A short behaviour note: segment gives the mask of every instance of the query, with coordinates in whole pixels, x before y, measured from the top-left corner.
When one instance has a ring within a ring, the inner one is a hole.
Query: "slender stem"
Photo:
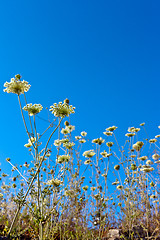
[[[30,124],[33,137],[34,137],[34,133],[32,125],[31,118],[29,114],[30,113],[28,113]],[[26,105],[27,105],[27,100],[24,92],[24,97]]]
[[[52,133],[51,134],[46,144],[43,156],[37,169],[31,181],[29,186],[28,187],[27,191],[23,199],[23,201],[25,200],[30,190],[35,179],[44,160],[45,156],[47,152],[46,150],[51,139],[51,138],[59,126],[62,120],[62,117],[59,123]],[[8,234],[9,237],[10,235],[10,234],[13,228],[14,224],[21,209],[22,205],[20,206],[19,206],[16,213],[10,228]]]
[[[21,173],[18,169],[18,168],[13,165],[10,161],[6,161],[16,170],[17,170],[20,175],[27,183],[28,185],[28,181],[26,179]]]

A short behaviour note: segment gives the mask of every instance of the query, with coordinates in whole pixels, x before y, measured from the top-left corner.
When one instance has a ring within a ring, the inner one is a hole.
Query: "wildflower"
[[[104,149],[104,151],[100,153],[105,159],[108,155],[108,154]]]
[[[144,122],[140,124],[140,126],[144,126],[145,124],[145,122]]]
[[[28,165],[26,161],[24,165],[23,163],[23,166],[28,168],[29,167],[29,163]]]
[[[111,131],[112,132],[118,128],[115,126],[113,126],[111,127],[106,128],[106,131]]]
[[[68,162],[70,160],[70,156],[68,155],[59,155],[57,158],[56,162],[59,163]]]
[[[135,127],[129,127],[128,130],[128,132],[133,132],[131,133],[135,132]]]
[[[150,165],[154,163],[150,160],[147,160],[146,163],[148,165]]]
[[[136,134],[134,133],[128,133],[126,134],[125,135],[125,136],[130,137],[134,136]]]
[[[118,180],[114,182],[113,181],[112,185],[116,185],[120,183],[119,182]]]
[[[155,161],[155,163],[160,163],[160,160],[156,160],[158,161]]]
[[[160,135],[156,135],[155,138],[160,138]]]
[[[30,143],[28,143],[24,145],[26,148],[29,148],[33,145]]]
[[[155,168],[148,166],[150,165],[146,165],[142,166],[142,168],[140,170],[147,173],[153,171],[154,169]]]
[[[150,184],[151,187],[154,187],[155,185],[153,182],[153,180]]]
[[[142,156],[138,158],[138,159],[143,161],[148,159],[148,157],[146,156]]]
[[[79,140],[83,137],[79,136],[75,136],[76,141],[77,140]]]
[[[92,162],[90,161],[92,160],[88,159],[83,163],[86,165],[90,164]]]
[[[157,139],[151,139],[150,138],[149,143],[153,143],[157,142]]]
[[[62,128],[61,133],[65,135],[65,134],[69,134],[69,129],[66,128]]]
[[[101,175],[106,178],[107,177],[107,173],[105,173],[103,174]]]
[[[54,141],[54,145],[56,146],[60,146],[62,142],[60,142],[62,141],[58,139]]]
[[[144,144],[142,141],[139,141],[134,144],[133,145],[133,149],[138,150],[136,151],[140,151],[140,150]]]
[[[115,165],[114,168],[115,170],[119,170],[120,169],[120,165]]]
[[[2,177],[7,177],[8,175],[9,174],[2,173]]]
[[[81,136],[85,137],[87,134],[85,131],[82,131],[81,134]]]
[[[100,137],[101,138],[94,139],[93,138],[92,143],[95,143],[101,145],[103,143],[104,143],[105,140]]]
[[[152,199],[158,198],[157,197],[157,196],[153,194],[149,197]]]
[[[152,159],[157,160],[160,158],[160,155],[158,154],[153,154],[152,157]]]
[[[96,187],[90,187],[91,191],[95,191],[96,189]]]
[[[27,104],[24,108],[23,106],[23,110],[28,111],[29,115],[32,116],[38,114],[43,108],[41,104],[34,104],[33,106],[31,102],[30,104]]]
[[[15,78],[11,78],[11,81],[10,82],[6,82],[4,83],[4,87],[5,87],[7,88],[2,91],[9,93],[14,93],[18,95],[23,94],[28,91],[31,85],[28,84],[28,82],[23,80],[22,82],[19,77],[16,77],[19,75],[16,75]]]
[[[75,126],[71,125],[67,126],[66,125],[66,129],[68,129],[69,133],[73,131],[74,129],[75,131]]]
[[[50,106],[50,110],[55,117],[62,117],[60,118],[68,117],[71,113],[75,113],[74,109],[76,108],[74,107],[73,106],[68,104],[65,99],[64,102],[65,103],[60,102],[57,104],[58,103],[54,103],[54,104]]]
[[[103,132],[103,134],[107,136],[112,136],[113,132],[109,131]]]
[[[123,188],[123,186],[122,185],[118,185],[117,188],[118,190],[122,190]]]
[[[16,181],[16,177],[14,177],[13,176],[12,181]]]
[[[131,158],[136,158],[136,155],[130,155]]]
[[[69,126],[69,122],[67,121],[65,121],[64,124],[65,126]]]
[[[67,143],[63,143],[63,146],[67,149],[72,149],[72,147],[76,144],[73,142],[65,142]]]
[[[80,139],[79,142],[81,143],[85,143],[87,141],[84,139]]]
[[[88,185],[84,186],[81,188],[85,191],[89,190],[88,189],[88,186],[86,186]]]
[[[89,151],[85,151],[83,154],[83,156],[88,157],[86,158],[90,158],[93,157],[96,153],[95,154],[94,150],[87,150]]]
[[[106,144],[108,147],[112,147],[114,143],[112,142],[108,142]]]
[[[119,205],[121,208],[122,204],[123,203],[118,203],[118,207]]]
[[[131,168],[133,171],[137,169],[137,168],[136,164],[131,164]]]
[[[12,185],[13,188],[16,188],[17,186],[14,182]]]
[[[57,179],[52,179],[48,181],[47,184],[48,185],[52,186],[50,185],[52,185],[56,187],[59,187],[61,183],[62,185],[63,182]]]

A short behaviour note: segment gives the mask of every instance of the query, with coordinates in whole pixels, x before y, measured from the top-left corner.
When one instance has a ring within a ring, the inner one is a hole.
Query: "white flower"
[[[74,109],[76,108],[74,107],[73,106],[68,104],[68,103],[69,102],[64,100],[64,103],[60,102],[57,104],[58,103],[54,103],[54,104],[50,106],[50,110],[55,117],[62,117],[60,118],[68,117],[71,113],[75,113]]]
[[[82,131],[81,134],[81,136],[85,137],[87,134],[85,131]]]
[[[68,155],[60,155],[57,157],[57,161],[55,162],[59,163],[68,162],[70,158],[70,156]]]
[[[96,153],[95,154],[94,150],[87,150],[89,151],[85,151],[83,154],[83,156],[88,157],[86,158],[90,158],[93,157]]]
[[[26,93],[29,89],[31,85],[28,84],[28,82],[23,80],[23,81],[20,80],[21,76],[20,75],[16,75],[15,78],[11,78],[11,81],[10,82],[6,82],[4,85],[5,88],[6,86],[6,89],[4,89],[4,92],[10,93],[14,93],[20,95],[20,94],[24,94],[25,91]]]
[[[34,104],[33,106],[31,102],[30,104],[27,104],[24,108],[23,106],[23,110],[28,111],[29,115],[32,116],[38,114],[43,108],[41,104]]]

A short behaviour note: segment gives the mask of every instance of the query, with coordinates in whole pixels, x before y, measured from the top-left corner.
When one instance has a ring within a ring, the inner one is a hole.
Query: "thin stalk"
[[[30,124],[33,137],[34,137],[34,133],[32,125],[31,118],[29,114],[30,113],[28,113]],[[24,92],[24,97],[26,105],[27,105],[27,100]]]
[[[27,191],[23,199],[23,201],[25,200],[29,192],[36,177],[39,171],[44,160],[45,156],[47,152],[46,150],[51,139],[53,135],[59,126],[62,120],[62,117],[59,123],[52,133],[51,134],[46,144],[43,156],[37,169],[34,176],[33,177],[31,181],[29,186],[28,187]],[[8,235],[9,237],[12,230],[18,215],[21,209],[22,205],[19,205],[14,218],[12,222],[11,226],[8,233]]]

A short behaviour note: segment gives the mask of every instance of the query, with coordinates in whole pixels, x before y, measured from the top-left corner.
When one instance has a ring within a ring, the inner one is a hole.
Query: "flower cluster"
[[[28,82],[23,80],[23,81],[20,80],[21,76],[19,74],[14,77],[16,78],[11,78],[11,81],[10,82],[6,82],[4,83],[4,87],[6,87],[6,89],[4,89],[4,92],[10,93],[14,93],[18,95],[23,94],[28,91],[31,85],[29,84],[28,83]]]
[[[83,154],[83,156],[87,157],[85,158],[90,158],[94,156],[96,153],[95,154],[94,150],[87,150],[89,151],[85,151]]]
[[[64,103],[60,102],[57,104],[58,103],[54,103],[54,104],[50,106],[50,110],[55,117],[62,117],[60,118],[68,117],[71,113],[75,113],[74,109],[76,108],[71,105],[70,106],[66,100],[64,100]]]
[[[23,106],[23,110],[28,111],[29,115],[32,116],[38,114],[43,108],[41,104],[34,104],[33,106],[31,102],[30,104],[27,104],[24,108]]]

